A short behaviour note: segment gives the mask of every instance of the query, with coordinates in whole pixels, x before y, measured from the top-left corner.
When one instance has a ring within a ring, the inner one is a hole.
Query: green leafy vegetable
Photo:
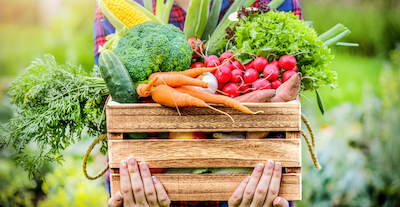
[[[1,146],[5,146],[14,149],[13,158],[17,164],[29,172],[31,177],[34,177],[40,167],[49,162],[57,161],[60,165],[63,157],[59,152],[70,145],[81,139],[81,134],[85,129],[91,136],[98,136],[106,132],[105,125],[105,119],[101,116],[105,102],[105,97],[109,93],[102,78],[86,77],[82,68],[68,63],[65,65],[58,64],[52,55],[46,55],[43,60],[38,59],[31,64],[25,73],[13,82],[10,88],[9,93],[10,102],[15,106],[16,114],[9,122],[1,126],[2,133],[0,139]],[[25,147],[32,142],[36,142],[39,152],[37,155],[30,155]],[[106,142],[103,142],[102,152],[105,153],[107,149]]]
[[[234,42],[237,48],[243,48],[238,57],[239,60],[246,60],[254,58],[249,53],[265,55],[265,51],[273,51],[277,59],[284,55],[290,54],[292,55],[301,52],[306,52],[296,56],[298,69],[303,75],[303,77],[311,77],[302,80],[303,89],[308,90],[314,90],[322,86],[329,86],[335,89],[338,85],[336,72],[329,70],[329,65],[333,58],[328,47],[319,39],[315,30],[307,25],[307,23],[301,20],[291,12],[284,12],[272,11],[263,13],[242,15],[242,19],[238,23],[239,25],[233,28],[235,34],[235,38]],[[219,46],[221,51],[228,40],[223,40]]]

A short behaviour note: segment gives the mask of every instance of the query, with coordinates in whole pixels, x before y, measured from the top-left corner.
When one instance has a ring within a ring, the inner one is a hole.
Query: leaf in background
[[[354,43],[342,42],[338,42],[334,45],[338,46],[342,46],[353,47],[357,47],[360,45],[358,43]]]
[[[149,18],[154,21],[162,24],[163,22],[159,19],[153,14],[153,11],[149,11],[138,3],[134,1],[126,1],[133,6]]]
[[[267,47],[269,48],[263,48],[258,50],[256,54],[258,56],[260,56],[267,57],[267,56],[275,51],[276,51],[276,49],[271,47]]]
[[[322,97],[321,97],[319,92],[317,88],[316,90],[317,100],[319,108],[322,114],[323,115],[324,115],[325,109],[322,99]]]
[[[217,25],[220,14],[220,12],[222,4],[222,0],[214,0],[210,14],[210,15],[207,22],[205,30],[203,34],[203,40],[208,40],[210,35],[213,33]]]

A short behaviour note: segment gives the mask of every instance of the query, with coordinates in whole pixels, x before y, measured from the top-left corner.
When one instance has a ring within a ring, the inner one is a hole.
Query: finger
[[[148,205],[146,199],[144,192],[144,189],[138,165],[135,159],[132,156],[128,158],[128,169],[130,177],[130,180],[133,192],[133,195],[137,205],[141,205],[145,206]]]
[[[124,159],[122,162],[121,160],[120,171],[120,183],[122,194],[124,198],[123,201],[123,205],[126,207],[130,206],[134,206],[135,202],[134,201],[132,189],[130,179],[127,163]]]
[[[271,180],[268,191],[264,206],[268,206],[268,207],[272,206],[272,203],[273,199],[277,197],[279,192],[281,179],[282,173],[281,163],[277,162],[276,162]]]
[[[250,204],[252,200],[257,186],[260,178],[262,174],[264,166],[263,164],[259,163],[255,168],[252,173],[249,181],[245,189],[243,196],[243,198],[239,206],[240,207],[248,207]]]
[[[122,194],[119,191],[111,197],[109,198],[108,203],[108,207],[120,207],[122,206],[122,202],[123,198]]]
[[[166,207],[170,206],[171,202],[171,201],[168,196],[165,190],[165,189],[160,181],[154,176],[152,176],[152,180],[156,191],[157,197],[158,202],[161,207]]]
[[[276,197],[273,201],[273,206],[276,207],[289,207],[289,202],[285,199],[282,197]]]
[[[144,187],[145,194],[148,204],[152,207],[158,207],[159,205],[157,199],[157,197],[153,182],[152,180],[150,171],[147,164],[145,162],[141,162],[140,165],[140,172]]]
[[[245,178],[234,192],[232,196],[228,201],[228,206],[231,207],[235,207],[239,206],[240,203],[242,199],[244,191],[249,180],[250,180],[250,176],[249,176]]]
[[[257,186],[254,197],[251,203],[250,207],[262,206],[264,202],[266,199],[266,197],[270,183],[274,168],[274,162],[270,160],[268,160],[265,167],[263,171],[263,173]]]

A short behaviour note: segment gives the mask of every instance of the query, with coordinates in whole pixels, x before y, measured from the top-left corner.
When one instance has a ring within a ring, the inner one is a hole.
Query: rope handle
[[[100,177],[104,174],[106,173],[106,172],[109,168],[109,164],[106,165],[103,170],[96,175],[92,177],[93,176],[88,175],[87,170],[87,163],[90,153],[93,149],[96,144],[107,137],[107,134],[104,134],[94,140],[93,142],[89,147],[84,157],[83,162],[83,172],[86,178],[90,180],[94,180]]]

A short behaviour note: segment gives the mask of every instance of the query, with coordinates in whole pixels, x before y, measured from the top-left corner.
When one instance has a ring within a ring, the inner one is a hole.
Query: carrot
[[[298,96],[300,90],[301,78],[301,73],[295,73],[290,79],[285,82],[280,86],[276,89],[276,96],[272,98],[269,102],[285,102],[293,100]]]
[[[255,91],[242,95],[232,98],[240,102],[266,102],[274,97],[275,97],[276,93],[275,89],[262,89],[264,90],[259,90]]]
[[[201,107],[207,107],[226,115],[234,122],[235,122],[233,118],[228,114],[227,113],[217,109],[208,105],[202,100],[194,97],[188,94],[180,92],[169,86],[165,85],[160,85],[155,87],[155,88],[152,92],[152,97],[154,101],[162,105],[170,107],[194,107],[192,106]]]
[[[223,104],[239,110],[245,113],[250,114],[254,114],[263,113],[263,111],[252,112],[251,110],[241,104],[237,101],[229,97],[225,96],[212,94],[208,92],[204,91],[188,86],[182,86],[175,89],[180,92],[189,94],[194,97],[198,98],[208,103]]]
[[[154,86],[163,85],[167,85],[173,87],[179,87],[185,85],[199,86],[200,87],[206,88],[210,87],[208,83],[201,80],[182,75],[178,74],[169,74],[163,73],[165,74],[160,74],[155,77],[158,77],[158,80],[154,82]]]
[[[158,76],[155,77],[155,78],[151,80],[148,84],[143,83],[138,86],[137,89],[137,94],[141,97],[146,97],[150,96],[152,87],[153,87],[154,83],[158,80]]]

